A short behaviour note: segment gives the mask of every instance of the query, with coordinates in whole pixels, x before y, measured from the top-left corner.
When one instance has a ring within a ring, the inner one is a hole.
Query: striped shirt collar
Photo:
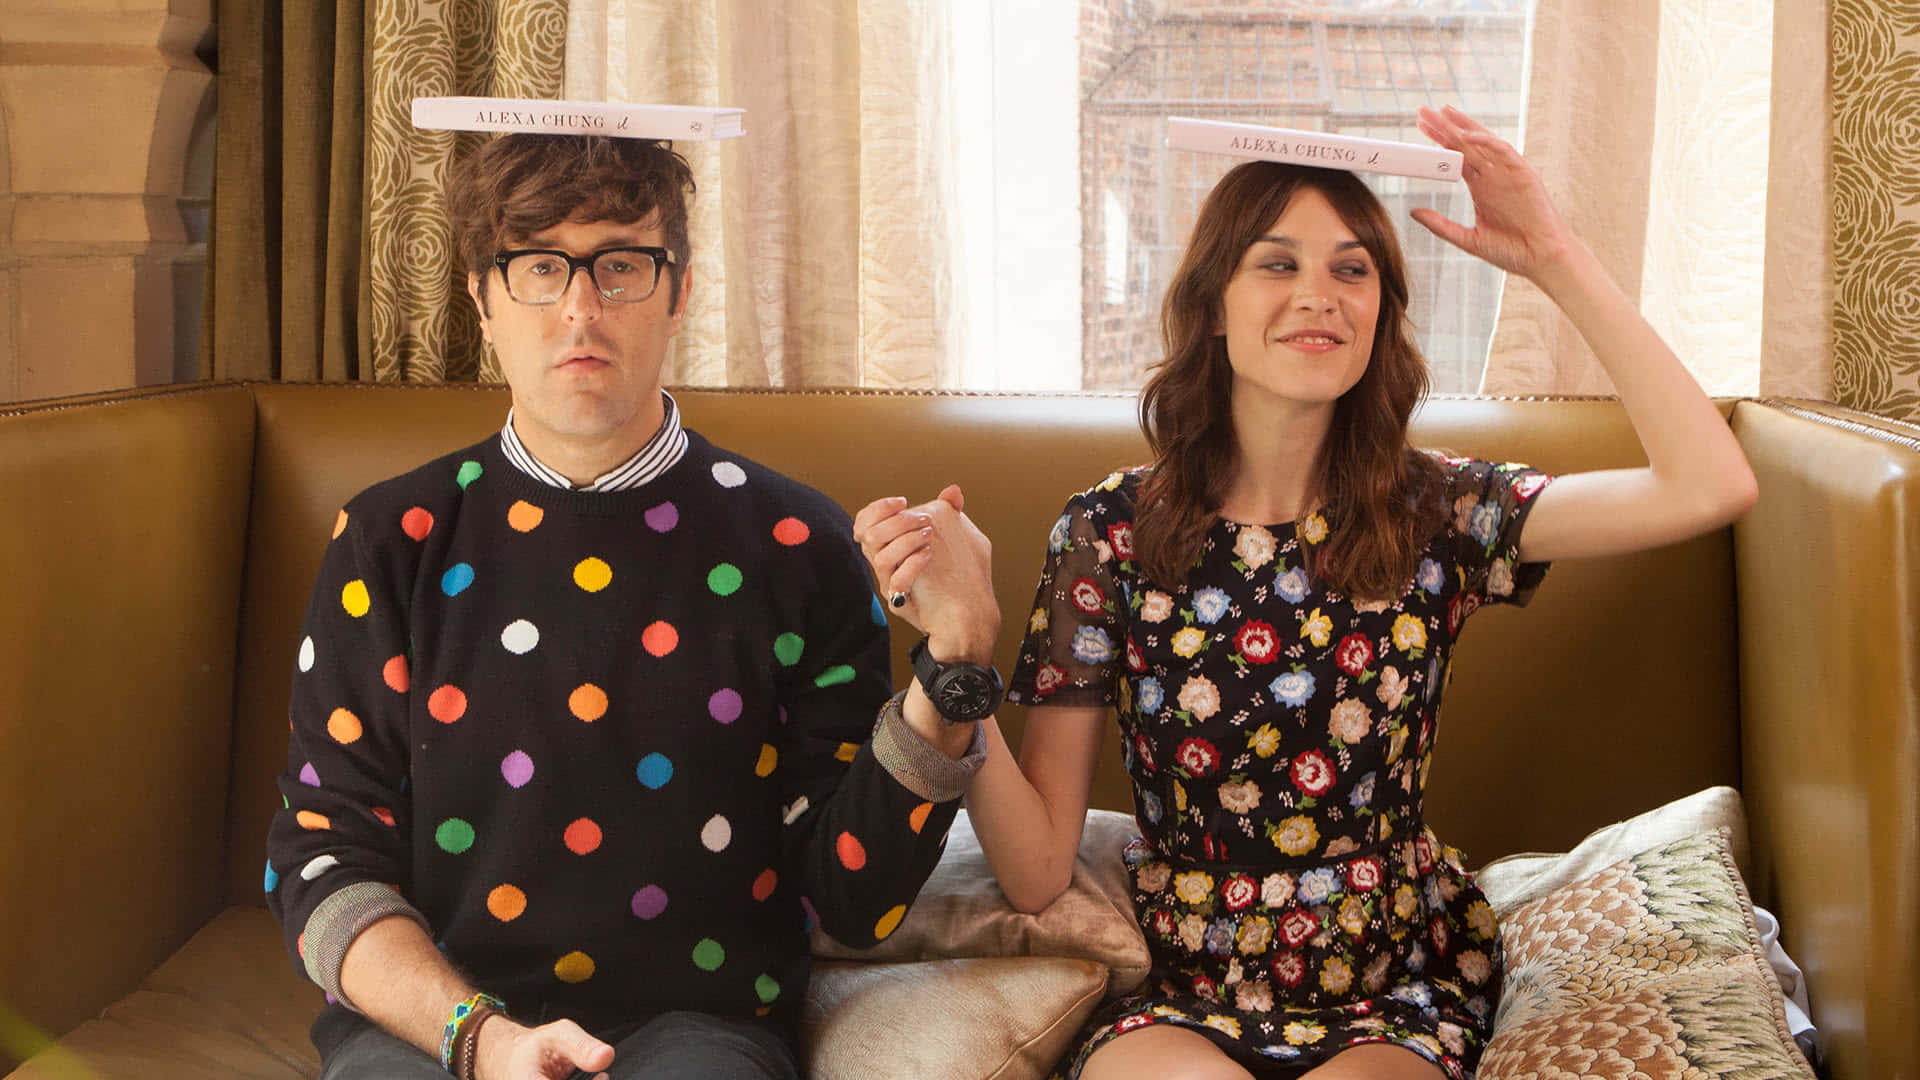
[[[680,461],[687,451],[688,440],[679,418],[676,402],[669,393],[662,391],[665,417],[661,427],[635,455],[587,484],[575,485],[564,476],[541,463],[526,448],[513,429],[511,407],[500,437],[503,453],[510,463],[536,480],[557,488],[593,492],[618,492],[639,487],[662,475]]]

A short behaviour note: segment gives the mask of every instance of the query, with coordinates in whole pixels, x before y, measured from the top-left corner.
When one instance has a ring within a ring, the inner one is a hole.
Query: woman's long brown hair
[[[1164,303],[1161,321],[1165,358],[1141,394],[1140,419],[1156,461],[1144,484],[1135,521],[1135,543],[1147,578],[1176,588],[1187,581],[1239,464],[1231,411],[1233,376],[1221,330],[1223,292],[1246,250],[1275,222],[1298,191],[1309,187],[1324,195],[1371,256],[1382,287],[1371,360],[1358,383],[1337,401],[1331,426],[1316,466],[1308,505],[1325,504],[1330,533],[1315,550],[1308,572],[1323,583],[1358,599],[1389,599],[1398,595],[1412,576],[1427,539],[1445,514],[1439,465],[1407,442],[1408,418],[1428,387],[1428,369],[1410,330],[1405,264],[1391,221],[1375,195],[1349,172],[1258,161],[1236,166],[1209,193]]]

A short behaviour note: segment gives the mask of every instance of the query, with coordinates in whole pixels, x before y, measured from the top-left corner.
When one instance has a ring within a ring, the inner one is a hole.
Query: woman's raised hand
[[[1564,259],[1578,242],[1553,204],[1542,180],[1515,148],[1460,111],[1450,106],[1438,111],[1423,107],[1419,113],[1419,129],[1436,143],[1463,154],[1462,175],[1473,201],[1475,221],[1469,228],[1427,207],[1412,210],[1413,218],[1446,241],[1502,269],[1532,279]]]

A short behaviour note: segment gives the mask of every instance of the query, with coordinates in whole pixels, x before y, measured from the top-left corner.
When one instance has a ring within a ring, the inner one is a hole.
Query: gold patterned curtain
[[[1825,0],[1754,4],[1744,0],[1540,0],[1535,16],[1524,144],[1569,219],[1710,393],[1827,397],[1832,381],[1832,294],[1827,223]],[[1489,393],[1613,393],[1611,382],[1567,319],[1530,283],[1509,276],[1482,389]]]
[[[445,209],[444,184],[455,154],[478,144],[484,134],[415,131],[410,122],[411,97],[440,95],[559,96],[565,55],[566,0],[468,0],[430,5],[404,0],[220,0],[219,9],[218,133],[204,369],[217,378],[425,381],[497,379],[470,308]]]
[[[1920,422],[1920,0],[1832,0],[1832,161],[1835,301],[1834,326],[1834,401],[1897,419]]]
[[[689,214],[694,288],[665,378],[678,385],[903,387],[948,384],[958,363],[958,328],[952,312],[952,185],[945,11],[935,0],[571,0],[565,96],[596,100],[744,106],[747,135],[719,143],[683,143],[699,188]]]
[[[409,117],[412,97],[469,95],[540,98],[557,98],[562,82],[566,24],[566,0],[471,0],[427,5],[405,0],[372,0],[368,70],[368,234],[372,378],[381,381],[498,381],[500,377],[490,351],[484,350],[446,210],[445,186],[453,161],[488,137],[485,133],[415,130]]]

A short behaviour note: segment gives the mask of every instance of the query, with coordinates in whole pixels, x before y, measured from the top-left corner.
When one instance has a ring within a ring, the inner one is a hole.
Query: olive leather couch
[[[206,383],[0,407],[0,974],[0,1070],[107,1009],[169,1041],[199,1040],[196,1075],[241,1075],[240,1059],[281,1058],[287,1076],[310,1075],[315,1062],[304,1033],[320,995],[297,981],[274,934],[262,932],[264,839],[285,754],[287,692],[300,617],[338,507],[363,486],[497,431],[509,400],[500,388]],[[1711,785],[1734,785],[1744,797],[1752,854],[1747,886],[1785,925],[1785,944],[1805,971],[1833,1080],[1920,1080],[1920,486],[1920,430],[1819,403],[1743,399],[1722,405],[1761,483],[1758,505],[1735,526],[1659,551],[1556,566],[1529,609],[1485,611],[1459,649],[1429,791],[1430,823],[1478,863],[1509,852],[1564,850],[1590,830]],[[1008,669],[1050,528],[1066,497],[1144,454],[1132,396],[685,390],[678,395],[689,427],[824,491],[850,510],[892,492],[924,497],[956,480],[994,544],[996,585],[1008,627],[998,660]],[[1624,410],[1612,399],[1437,398],[1415,418],[1418,443],[1564,472],[1641,462]],[[186,1013],[140,981],[194,938],[168,968],[226,1006]],[[1131,809],[1117,751],[1106,752],[1095,805]],[[57,1046],[21,1075],[95,1076]],[[228,1054],[229,1028],[271,1032]],[[896,673],[904,672],[910,630],[896,625]],[[1024,717],[1009,707],[1001,717],[1015,743]]]

